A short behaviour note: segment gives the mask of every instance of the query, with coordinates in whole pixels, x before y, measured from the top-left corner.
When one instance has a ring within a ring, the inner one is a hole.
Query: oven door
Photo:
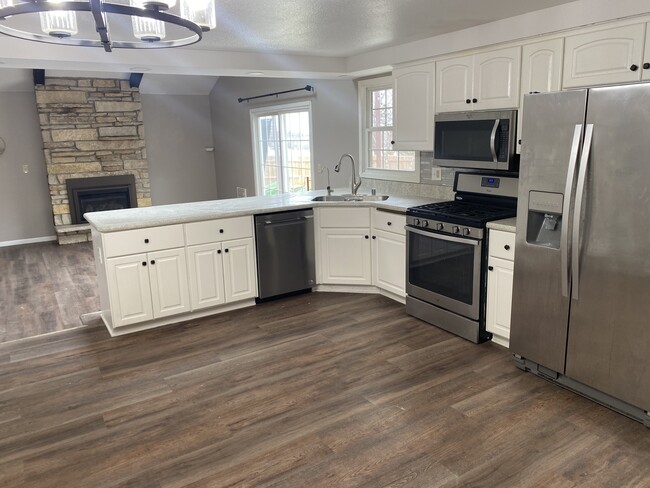
[[[481,265],[483,241],[467,238],[444,235],[407,226],[407,277],[406,290],[408,295],[474,320],[479,320],[480,304]]]

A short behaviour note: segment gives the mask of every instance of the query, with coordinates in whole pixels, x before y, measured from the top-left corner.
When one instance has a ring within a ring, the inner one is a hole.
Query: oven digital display
[[[487,177],[483,177],[481,180],[481,185],[482,187],[495,188],[499,188],[500,184],[500,178]]]

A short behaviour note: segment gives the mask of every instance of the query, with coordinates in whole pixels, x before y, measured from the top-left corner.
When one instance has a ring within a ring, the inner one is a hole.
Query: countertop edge
[[[505,219],[489,222],[485,225],[489,229],[504,231],[514,233],[516,232],[516,216],[511,218]]]

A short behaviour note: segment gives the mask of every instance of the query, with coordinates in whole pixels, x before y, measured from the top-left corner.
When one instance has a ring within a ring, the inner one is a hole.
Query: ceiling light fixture
[[[180,5],[176,6],[177,0],[116,0],[112,2],[101,0],[0,0],[0,33],[17,38],[41,42],[78,46],[103,47],[106,52],[111,52],[113,48],[164,48],[185,46],[201,41],[203,32],[216,28],[215,0],[180,0]],[[132,30],[128,31],[122,19],[130,17]],[[111,38],[108,22],[118,35]],[[38,12],[39,22],[33,17]]]

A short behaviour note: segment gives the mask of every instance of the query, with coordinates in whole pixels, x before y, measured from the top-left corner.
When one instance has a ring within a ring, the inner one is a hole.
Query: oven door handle
[[[424,231],[407,226],[405,226],[406,231],[427,237],[448,241],[478,246],[480,242],[472,239],[462,238],[440,234]]]
[[[496,119],[491,133],[490,140],[490,147],[494,163],[498,163],[497,153],[496,146],[496,134],[500,123],[500,119]]]

